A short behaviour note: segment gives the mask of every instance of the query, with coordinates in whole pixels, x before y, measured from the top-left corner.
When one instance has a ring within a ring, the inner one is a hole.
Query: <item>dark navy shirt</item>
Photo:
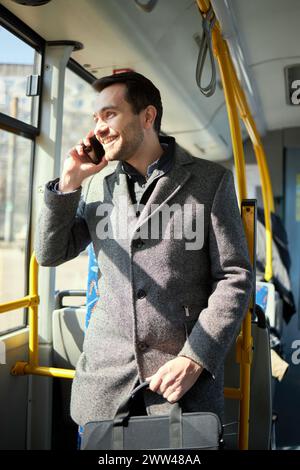
[[[128,187],[133,204],[146,204],[159,178],[166,174],[172,168],[174,161],[174,156],[175,142],[174,138],[168,137],[160,137],[160,142],[164,152],[160,158],[148,166],[147,171],[147,175],[146,177],[136,170],[133,166],[126,162],[122,162],[122,167],[127,176],[127,181]]]

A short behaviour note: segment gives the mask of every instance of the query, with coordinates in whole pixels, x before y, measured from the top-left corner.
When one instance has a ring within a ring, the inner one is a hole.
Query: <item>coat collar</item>
[[[112,197],[113,204],[117,206],[120,200],[127,203],[129,214],[129,223],[134,225],[134,231],[141,226],[158,211],[161,210],[161,207],[172,199],[182,188],[189,179],[191,175],[186,166],[193,163],[193,157],[176,145],[174,140],[174,164],[171,170],[159,179],[138,219],[135,215],[128,188],[126,174],[122,168],[122,163],[119,162],[114,173],[110,178],[106,180]],[[167,139],[175,139],[164,137],[162,142],[167,142]],[[155,205],[153,210],[150,206]]]

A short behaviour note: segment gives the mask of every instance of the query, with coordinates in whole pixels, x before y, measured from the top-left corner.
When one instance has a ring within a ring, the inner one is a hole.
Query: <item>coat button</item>
[[[138,239],[137,242],[137,248],[142,248],[144,244],[144,242],[140,239]]]
[[[133,246],[136,248],[142,248],[142,247],[144,244],[144,242],[139,238],[135,240],[133,240]]]
[[[148,349],[148,345],[146,343],[139,341],[137,344],[137,346],[140,351],[144,351]]]
[[[146,297],[146,293],[143,289],[139,289],[141,290],[138,290],[137,294],[137,298],[140,299],[142,299]]]

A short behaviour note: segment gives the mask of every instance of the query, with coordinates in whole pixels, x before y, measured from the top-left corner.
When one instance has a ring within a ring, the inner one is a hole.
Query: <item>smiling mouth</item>
[[[102,145],[106,147],[111,145],[120,137],[112,137],[114,138],[109,138],[104,140],[103,142],[102,140]]]

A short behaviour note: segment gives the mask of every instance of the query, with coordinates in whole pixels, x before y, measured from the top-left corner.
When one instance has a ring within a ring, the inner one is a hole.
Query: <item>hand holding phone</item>
[[[85,154],[87,154],[91,161],[95,164],[99,164],[105,154],[105,151],[103,147],[98,140],[94,134],[93,136],[89,138],[90,144],[89,146],[82,144]]]
[[[79,188],[85,178],[92,176],[102,170],[108,163],[104,157],[105,153],[104,149],[94,134],[92,129],[87,135],[85,139],[69,150],[69,158],[66,158],[64,164],[59,184],[59,190],[62,192],[69,192]]]

